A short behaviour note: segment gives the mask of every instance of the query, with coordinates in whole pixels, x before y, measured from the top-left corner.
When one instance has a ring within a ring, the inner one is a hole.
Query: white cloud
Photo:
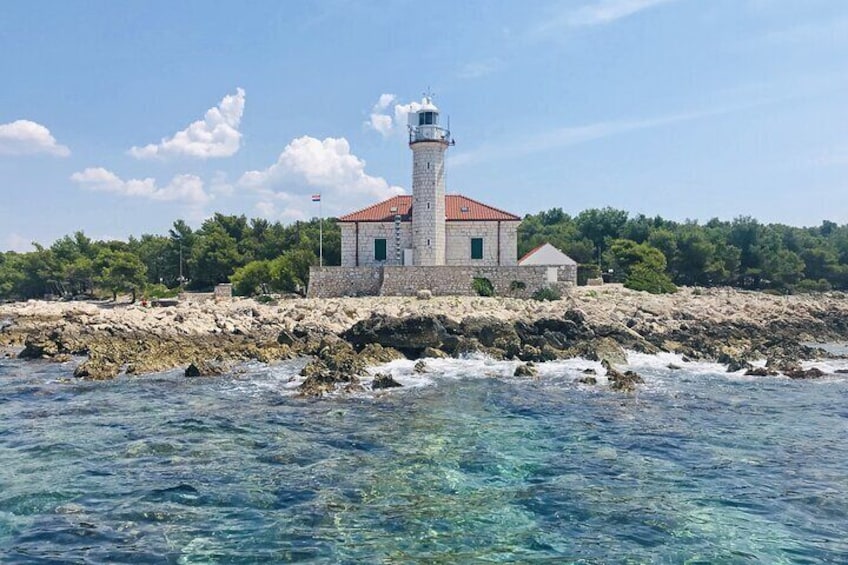
[[[0,154],[19,155],[43,153],[63,157],[70,156],[70,151],[68,147],[58,144],[56,140],[45,126],[29,120],[18,120],[7,124],[0,124]]]
[[[366,126],[376,131],[385,137],[400,132],[405,132],[408,121],[408,114],[416,111],[421,108],[421,104],[415,101],[405,104],[399,103],[396,96],[392,94],[382,94],[373,107]]]
[[[209,190],[212,194],[224,197],[232,196],[235,190],[235,188],[229,180],[228,175],[223,171],[216,171],[209,183]]]
[[[301,220],[308,220],[309,217],[305,210],[290,206],[286,206],[281,209],[272,201],[266,200],[261,200],[255,205],[254,209],[259,216],[274,221],[282,221],[285,223]]]
[[[124,196],[147,198],[156,201],[176,201],[183,202],[196,206],[202,205],[209,201],[210,197],[204,190],[202,180],[194,175],[177,175],[165,187],[158,187],[155,180],[151,178],[123,180],[109,170],[102,168],[88,168],[81,172],[77,172],[70,176],[71,180],[87,190],[112,193]]]
[[[350,152],[349,142],[344,138],[328,138],[321,140],[308,136],[303,136],[293,140],[287,145],[274,164],[267,168],[244,173],[237,184],[258,191],[266,203],[272,199],[283,200],[290,204],[286,213],[293,218],[295,213],[312,214],[302,210],[313,210],[308,195],[318,192],[322,193],[324,206],[328,211],[343,212],[351,208],[369,203],[376,199],[383,199],[405,192],[401,187],[390,185],[385,179],[367,174],[365,170],[366,162]],[[272,211],[267,205],[263,204],[265,211]]]
[[[503,61],[497,58],[489,58],[489,59],[467,63],[460,68],[457,73],[457,77],[464,79],[475,79],[483,77],[499,71],[503,66]]]
[[[161,142],[140,147],[134,146],[127,152],[137,159],[160,158],[175,156],[184,156],[204,159],[233,156],[239,149],[242,135],[238,130],[245,106],[245,91],[238,87],[235,94],[225,96],[217,107],[209,109],[202,120],[195,121],[185,129],[176,133],[170,138],[163,138]]]
[[[537,33],[543,34],[566,28],[592,27],[608,24],[636,14],[645,10],[664,4],[677,1],[678,0],[594,0],[575,9],[571,7],[557,15],[548,19],[536,29]]]
[[[3,243],[3,247],[0,251],[5,251],[26,252],[35,250],[32,244],[33,239],[24,237],[17,233],[10,233],[5,239]]]

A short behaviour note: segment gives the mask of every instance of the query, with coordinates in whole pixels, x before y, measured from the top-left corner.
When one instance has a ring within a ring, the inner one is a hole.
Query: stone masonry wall
[[[517,264],[517,229],[519,222],[471,221],[451,221],[446,224],[447,249],[446,254],[446,264],[454,266],[462,265],[483,266],[493,266],[498,265],[498,231],[500,227],[500,265],[509,266]],[[471,238],[483,238],[483,259],[471,259]]]
[[[307,292],[307,298],[324,298],[350,296],[378,296],[382,285],[382,267],[346,267],[311,267],[309,284]]]
[[[474,278],[486,278],[491,281],[496,296],[530,297],[536,290],[550,285],[547,280],[547,269],[543,267],[493,266],[443,266],[441,267],[386,267],[384,271],[383,282],[380,294],[386,296],[410,296],[423,289],[429,290],[436,296],[463,295],[468,296],[477,295],[472,285]],[[518,288],[516,281],[524,283],[524,288]]]
[[[359,239],[358,243],[359,251],[358,260],[360,266],[397,265],[401,265],[403,260],[402,254],[404,249],[412,248],[412,231],[410,222],[401,222],[400,229],[401,256],[400,261],[396,261],[395,232],[395,222],[359,222]],[[342,237],[342,267],[356,267],[356,223],[341,223]],[[387,258],[385,262],[375,260],[374,240],[378,238],[386,239],[387,245]]]
[[[575,284],[576,279],[551,282],[548,278],[549,267],[543,266],[447,266],[419,267],[388,266],[384,267],[311,267],[310,280],[307,296],[311,298],[321,298],[351,296],[414,296],[417,291],[427,289],[437,296],[459,295],[472,296],[476,294],[473,285],[474,278],[486,278],[491,281],[496,296],[509,296],[528,299],[537,289],[553,286],[562,290]]]

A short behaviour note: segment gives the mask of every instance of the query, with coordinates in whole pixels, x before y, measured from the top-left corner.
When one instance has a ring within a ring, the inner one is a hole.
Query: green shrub
[[[490,297],[494,295],[494,288],[492,282],[487,278],[474,278],[472,284],[472,288],[479,296]]]
[[[831,285],[826,279],[813,280],[809,279],[803,279],[793,289],[794,291],[799,293],[822,292],[827,292],[833,289]]]
[[[644,291],[654,294],[675,293],[677,288],[667,275],[663,272],[654,269],[649,266],[640,263],[634,266],[625,280],[624,285],[625,287],[633,290]]]
[[[577,284],[580,286],[586,286],[588,279],[596,279],[601,277],[600,268],[597,264],[580,264],[577,268]]]
[[[532,296],[533,299],[539,301],[551,301],[560,300],[562,296],[560,292],[557,288],[551,287],[544,287],[535,291]]]
[[[262,304],[266,304],[275,303],[277,302],[275,298],[272,296],[266,294],[262,294],[255,297],[256,301]]]
[[[151,284],[146,286],[142,297],[149,299],[166,298],[176,297],[179,293],[179,288],[169,289],[163,284]]]
[[[510,291],[514,293],[515,292],[522,291],[526,289],[526,282],[518,280],[514,280],[510,282]]]

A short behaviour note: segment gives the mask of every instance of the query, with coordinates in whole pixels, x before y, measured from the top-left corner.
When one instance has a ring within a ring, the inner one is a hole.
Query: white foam
[[[369,368],[366,375],[360,379],[363,390],[353,395],[368,397],[396,394],[436,385],[441,381],[469,379],[496,379],[519,383],[530,381],[556,387],[566,384],[600,392],[608,390],[609,382],[605,375],[605,370],[600,362],[579,358],[536,363],[537,378],[514,377],[515,368],[523,363],[516,360],[502,361],[478,354],[458,358],[424,358],[425,372],[415,372],[416,361],[401,359]],[[684,360],[681,355],[666,352],[651,354],[627,351],[627,362],[619,369],[636,371],[645,381],[638,387],[636,391],[667,393],[676,390],[675,381],[689,377],[706,375],[740,381],[756,381],[765,378],[788,379],[784,376],[764,377],[745,375],[744,370],[728,373],[724,365],[713,362]],[[300,359],[273,365],[252,364],[245,367],[247,373],[232,381],[229,390],[235,394],[248,395],[266,394],[271,392],[286,396],[296,395],[305,378],[299,374],[307,360]],[[802,368],[817,367],[827,374],[824,380],[845,381],[848,375],[835,374],[836,369],[848,369],[848,359],[803,361]],[[401,387],[371,391],[373,377],[378,373],[389,374]],[[591,375],[598,382],[594,385],[582,385],[578,380]],[[331,396],[348,394],[341,385],[338,393]],[[762,367],[766,361],[760,360],[751,364]]]

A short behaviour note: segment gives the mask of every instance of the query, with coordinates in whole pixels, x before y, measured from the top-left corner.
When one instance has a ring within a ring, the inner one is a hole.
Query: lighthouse
[[[449,130],[439,125],[439,110],[433,103],[430,95],[425,95],[418,110],[409,114],[409,146],[413,153],[412,186],[412,225],[413,263],[417,266],[432,266],[445,265],[446,244],[445,175],[445,152],[452,143]]]

